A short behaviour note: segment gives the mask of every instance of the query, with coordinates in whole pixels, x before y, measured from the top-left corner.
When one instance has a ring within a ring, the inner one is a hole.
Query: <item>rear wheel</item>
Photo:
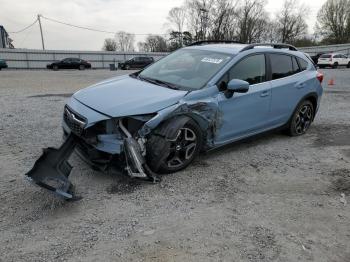
[[[338,62],[336,62],[333,64],[333,68],[336,69],[338,66]]]
[[[125,70],[130,70],[130,65],[125,65]]]
[[[177,130],[176,138],[170,140],[157,135],[152,135],[147,144],[147,163],[154,172],[167,173],[174,173],[187,167],[199,153],[201,149],[203,136],[200,128],[193,120],[189,120],[185,125]]]
[[[300,104],[299,105],[295,111],[290,122],[288,130],[289,135],[294,136],[304,135],[309,128],[313,120],[315,111],[313,105],[309,100],[305,100]]]
[[[347,65],[347,68],[350,68],[350,61]]]

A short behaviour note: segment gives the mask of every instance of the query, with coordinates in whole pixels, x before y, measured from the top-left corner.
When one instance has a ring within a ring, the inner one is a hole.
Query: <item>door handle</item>
[[[269,91],[264,91],[259,95],[262,97],[270,96],[269,95]]]
[[[300,89],[305,87],[305,83],[301,83],[297,85],[297,88]]]

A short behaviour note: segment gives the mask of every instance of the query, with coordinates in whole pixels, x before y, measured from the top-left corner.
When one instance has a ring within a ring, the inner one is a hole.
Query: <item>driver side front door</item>
[[[219,109],[222,115],[220,128],[217,133],[215,141],[217,145],[228,143],[253,134],[263,130],[267,128],[269,124],[269,117],[271,98],[271,85],[267,78],[266,59],[264,54],[256,54],[245,57],[241,60],[228,71],[219,83],[219,84],[223,90],[228,82],[233,79],[240,79],[246,81],[250,84],[249,89],[247,93],[234,93],[232,97],[227,97],[224,90],[218,94],[218,101]]]

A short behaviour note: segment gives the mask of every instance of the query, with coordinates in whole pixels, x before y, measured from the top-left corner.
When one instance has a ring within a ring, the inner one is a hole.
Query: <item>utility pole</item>
[[[43,35],[42,27],[40,18],[41,16],[39,13],[37,16],[39,24],[41,36],[42,45],[42,49],[45,50],[44,40]]]

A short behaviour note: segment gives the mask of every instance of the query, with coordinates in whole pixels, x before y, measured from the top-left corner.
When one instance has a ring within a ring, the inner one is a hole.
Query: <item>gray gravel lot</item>
[[[59,146],[62,140],[62,132],[60,126],[62,111],[67,96],[88,85],[126,71],[0,71],[0,261],[284,261],[350,261],[350,69],[330,69],[325,71],[325,92],[320,110],[313,125],[307,134],[301,137],[291,138],[278,132],[270,133],[246,141],[233,144],[201,156],[187,169],[179,173],[164,176],[160,184],[148,184],[136,182],[112,172],[106,174],[94,171],[73,154],[70,162],[74,167],[71,178],[83,200],[74,202],[67,202],[59,200],[44,190],[33,186],[24,179],[24,175],[40,155],[42,147]],[[335,86],[326,86],[332,76],[335,80]],[[340,197],[343,192],[348,204]]]

